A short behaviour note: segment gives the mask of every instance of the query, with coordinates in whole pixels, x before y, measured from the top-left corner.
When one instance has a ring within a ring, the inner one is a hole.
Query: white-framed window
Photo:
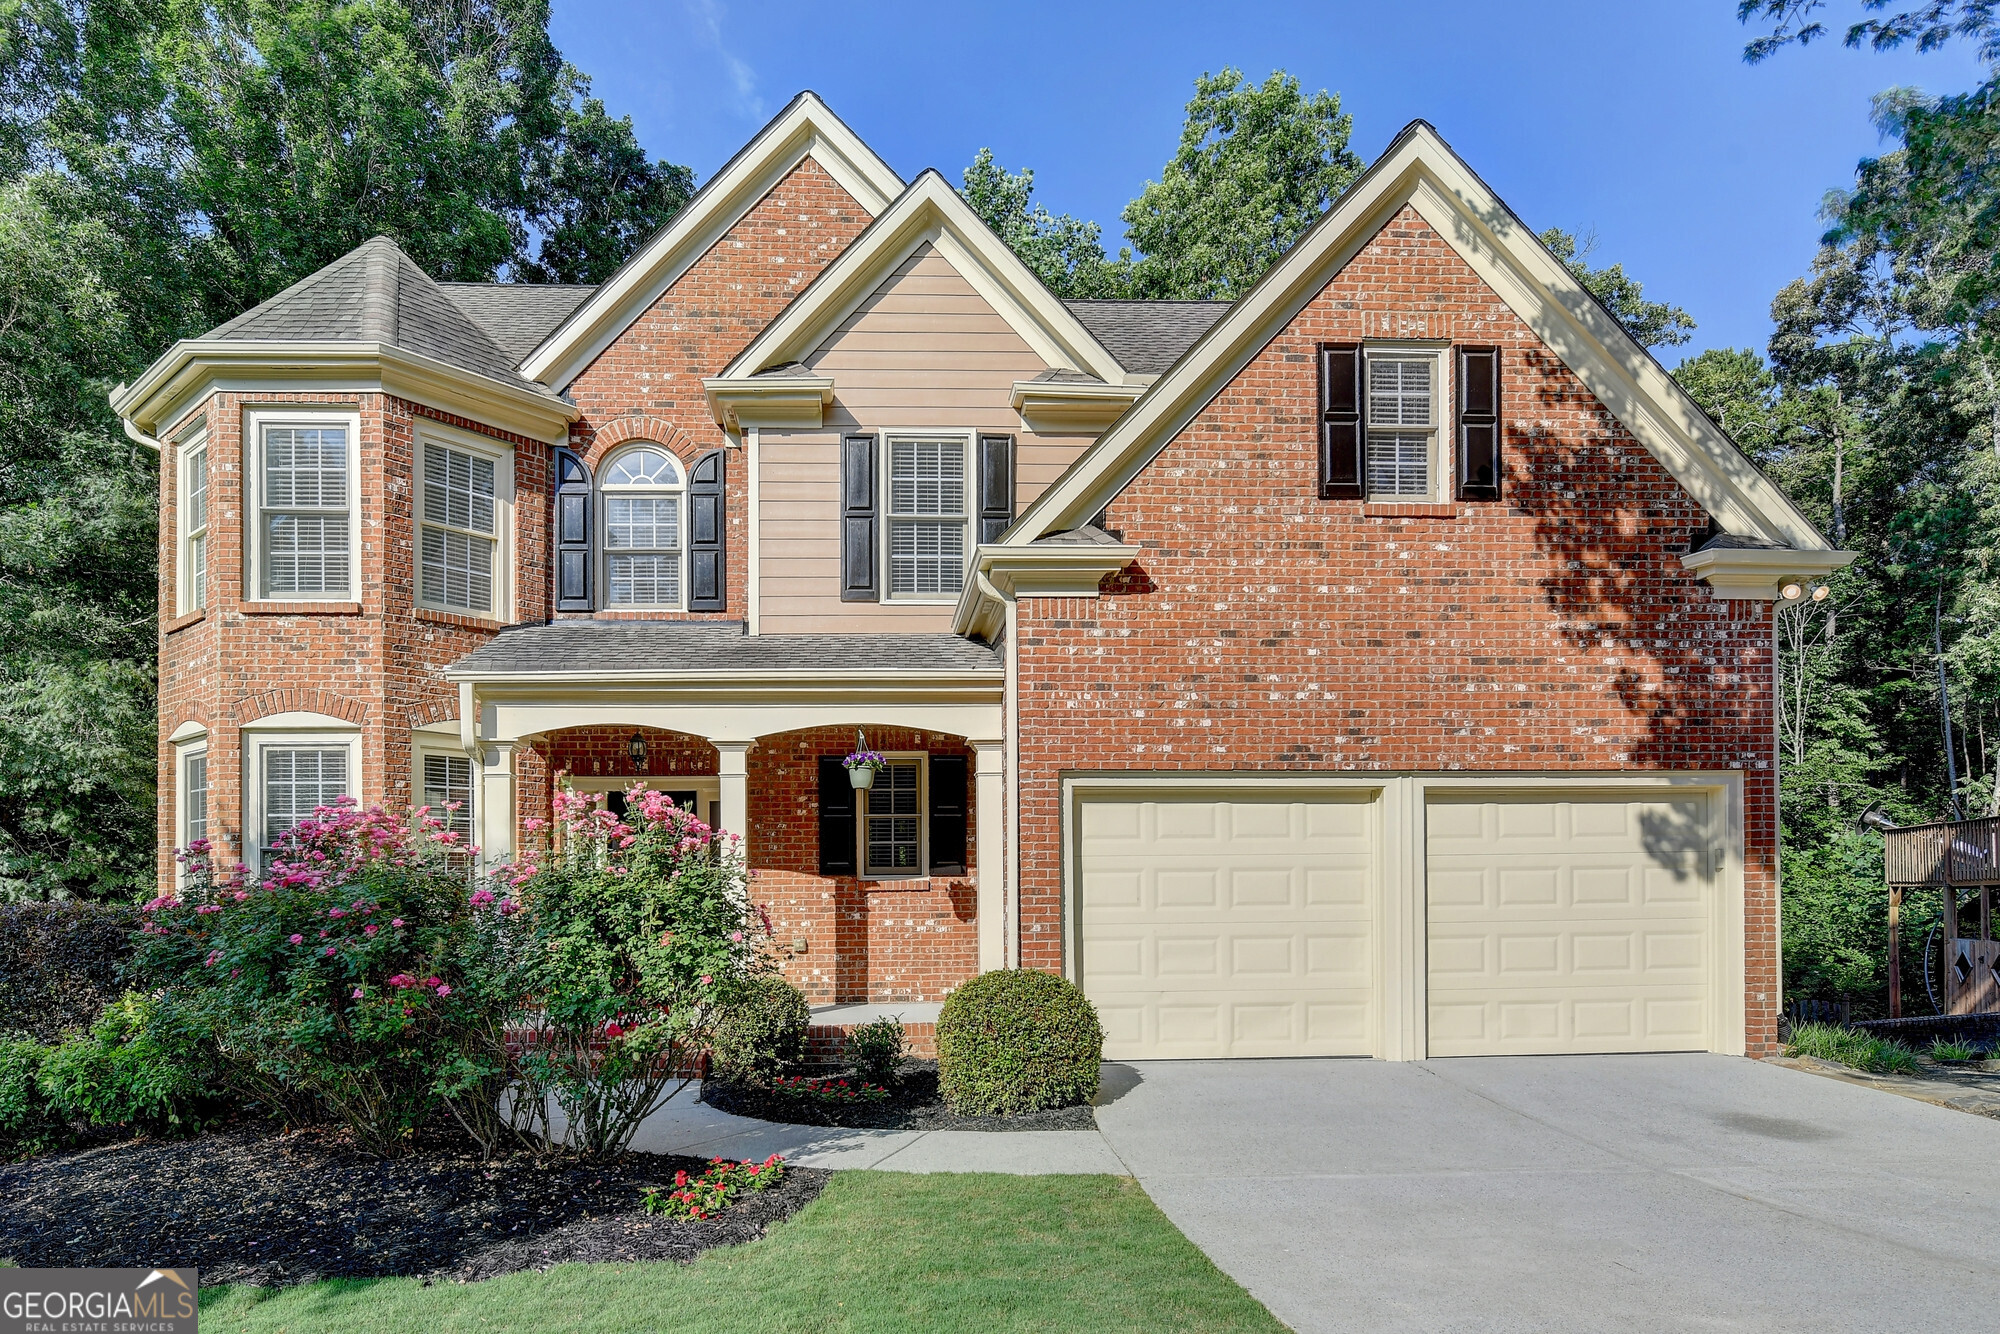
[[[970,520],[970,436],[958,433],[888,436],[884,475],[885,492],[886,595],[890,600],[949,601],[956,599],[964,587]]]
[[[283,601],[358,601],[359,495],[359,414],[343,413],[282,412],[273,410],[246,413],[246,467],[255,521],[246,549],[253,599]]]
[[[1443,399],[1442,357],[1435,349],[1370,347],[1365,350],[1366,491],[1370,500],[1427,502],[1441,495],[1439,406]]]
[[[324,730],[303,730],[321,721],[318,715],[281,715],[275,721],[286,730],[265,730],[253,724],[245,729],[246,812],[244,842],[257,849],[257,866],[267,866],[280,835],[322,807],[333,805],[343,796],[359,798],[361,791],[359,732],[328,727]]]
[[[509,609],[508,549],[512,504],[511,452],[503,445],[468,434],[427,427],[419,433],[417,472],[418,517],[417,602],[427,608],[504,619]]]
[[[180,534],[178,570],[178,613],[184,615],[206,606],[209,557],[208,495],[209,489],[209,452],[205,433],[196,435],[180,446],[179,506],[178,511]]]
[[[442,751],[427,751],[420,754],[421,805],[430,807],[431,815],[468,843],[473,837],[476,769],[470,756]]]
[[[209,787],[207,773],[207,752],[205,746],[185,749],[180,762],[181,786],[181,831],[180,846],[185,847],[208,837]]]
[[[647,443],[626,449],[610,458],[598,476],[602,510],[604,605],[613,608],[679,609],[684,605],[683,572],[685,473],[665,446]]]
[[[713,775],[666,775],[618,776],[593,774],[566,776],[563,784],[573,791],[605,795],[607,808],[622,816],[627,808],[626,794],[636,783],[646,790],[663,792],[679,806],[692,811],[713,828],[720,828],[720,779]]]
[[[876,774],[872,786],[863,792],[860,826],[860,860],[863,878],[878,879],[925,875],[928,864],[925,835],[927,822],[926,756],[919,754],[889,754],[887,766]]]

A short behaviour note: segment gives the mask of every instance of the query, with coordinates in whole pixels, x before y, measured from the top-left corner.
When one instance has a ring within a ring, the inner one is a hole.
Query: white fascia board
[[[219,382],[242,392],[285,389],[301,383],[324,392],[338,386],[385,392],[539,440],[563,442],[579,410],[559,398],[512,385],[400,348],[375,342],[311,342],[207,339],[178,341],[133,384],[116,389],[111,396],[114,412],[150,434],[173,420],[190,403]]]
[[[721,380],[745,380],[764,367],[804,360],[923,244],[931,244],[1050,367],[1086,372],[1115,385],[1124,381],[1124,370],[1076,318],[991,231],[936,171],[926,171],[849,246],[724,370]]]
[[[1014,546],[1076,525],[1103,508],[1347,263],[1403,204],[1411,203],[1695,499],[1730,531],[1806,550],[1826,550],[1826,539],[1749,461],[1425,123],[1407,128],[1396,143],[1210,332],[1034,504],[1003,540]]]
[[[712,178],[677,216],[595,292],[525,360],[522,375],[559,389],[566,386],[804,158],[811,157],[873,217],[906,189],[903,180],[812,93],[802,93]]]
[[[1090,382],[1027,380],[1012,383],[1009,405],[1039,434],[1097,433],[1123,414],[1142,393],[1144,386],[1128,384],[1105,384]]]
[[[1020,597],[1097,597],[1102,577],[1125,568],[1140,555],[1140,547],[1122,544],[1063,544],[1022,548],[998,543],[979,546],[974,562],[975,578],[964,588],[954,613],[954,632],[963,635],[990,635],[995,609]]]
[[[1785,583],[1822,579],[1855,561],[1857,553],[1844,551],[1759,548],[1710,548],[1681,556],[1681,564],[1711,586],[1715,597],[1734,600],[1777,600]]]

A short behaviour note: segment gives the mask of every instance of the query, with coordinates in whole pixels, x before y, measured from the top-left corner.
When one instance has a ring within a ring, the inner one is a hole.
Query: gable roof
[[[473,320],[516,365],[545,340],[596,289],[595,285],[441,282],[438,287]]]
[[[1125,368],[984,223],[935,169],[926,169],[767,326],[711,384],[750,378],[769,367],[803,361],[919,248],[931,244],[1051,368],[1081,373],[1116,386],[1125,382]]]
[[[524,379],[516,369],[518,358],[505,352],[486,331],[388,237],[377,235],[324,267],[208,333],[203,341],[248,342],[371,343],[400,349],[540,394],[548,391]]]
[[[1725,530],[1801,552],[1827,552],[1831,547],[1811,523],[1578,281],[1425,121],[1408,125],[1324,216],[1000,538],[1001,546],[1024,546],[1047,534],[1078,528],[1104,507],[1295,315],[1405,204],[1414,208]]]
[[[904,181],[810,91],[801,92],[704,185],[678,214],[556,327],[521,363],[522,373],[560,391],[796,165],[809,156],[873,216],[904,190]]]
[[[1065,300],[1064,304],[1129,373],[1152,375],[1164,373],[1201,338],[1227,311],[1233,302],[1215,301],[1087,299]]]

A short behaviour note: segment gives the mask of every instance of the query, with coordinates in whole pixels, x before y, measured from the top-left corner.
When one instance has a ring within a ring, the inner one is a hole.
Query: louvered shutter
[[[1364,496],[1364,468],[1365,438],[1362,389],[1362,350],[1359,344],[1324,344],[1318,349],[1319,409],[1319,497],[1325,499],[1358,499]]]
[[[826,876],[851,876],[857,874],[857,797],[841,758],[828,756],[818,759],[819,874]]]
[[[929,873],[934,874],[962,875],[966,873],[968,761],[964,756],[931,756],[929,760]]]
[[[690,470],[688,489],[688,523],[689,611],[719,611],[726,609],[725,544],[725,452],[715,448],[699,457]]]
[[[590,611],[593,605],[590,562],[591,528],[591,487],[589,473],[580,456],[564,448],[556,452],[556,509],[557,611]]]
[[[994,542],[1013,520],[1015,483],[1015,441],[1012,435],[980,435],[978,441],[979,543]]]
[[[1461,500],[1498,500],[1501,493],[1500,356],[1498,347],[1459,347],[1457,358],[1457,381],[1459,477],[1458,495]]]
[[[841,460],[842,523],[841,532],[841,596],[843,601],[875,601],[878,597],[877,559],[878,537],[877,437],[870,435],[853,435],[843,438]]]

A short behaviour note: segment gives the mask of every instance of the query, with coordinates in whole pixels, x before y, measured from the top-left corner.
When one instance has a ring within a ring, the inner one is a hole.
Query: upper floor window
[[[208,450],[205,438],[198,438],[182,450],[181,502],[180,507],[181,549],[179,575],[179,611],[184,614],[206,606],[208,562]]]
[[[603,510],[605,602],[606,606],[677,609],[683,604],[682,528],[685,476],[672,455],[659,446],[647,445],[616,455],[600,475]]]
[[[424,606],[491,616],[503,610],[505,557],[502,541],[509,490],[508,458],[503,448],[482,446],[455,437],[448,441],[426,434],[421,441],[419,600]]]
[[[352,600],[355,596],[358,535],[356,422],[351,418],[331,421],[265,420],[254,416],[251,433],[258,454],[250,473],[256,480],[256,536],[252,549],[258,597],[283,600]]]
[[[1367,355],[1366,424],[1366,486],[1369,497],[1424,500],[1433,496],[1436,456],[1438,359],[1434,353],[1370,349]]]
[[[888,443],[887,494],[887,531],[889,590],[891,597],[928,598],[956,597],[963,588],[969,519],[967,503],[967,440],[961,436],[931,438],[891,437]]]

